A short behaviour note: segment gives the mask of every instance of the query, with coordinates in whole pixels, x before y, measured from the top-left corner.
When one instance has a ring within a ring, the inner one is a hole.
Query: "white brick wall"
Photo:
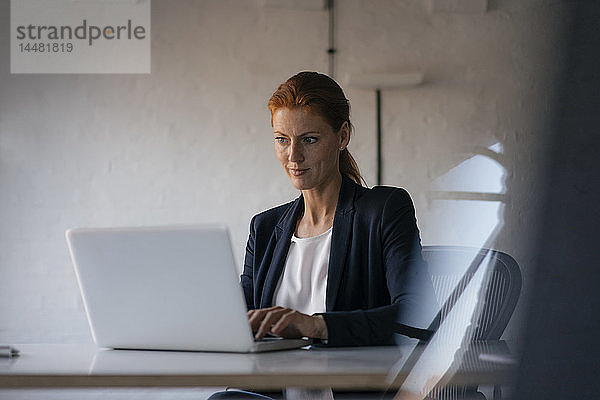
[[[0,118],[0,342],[82,342],[91,341],[64,239],[64,230],[73,226],[94,226],[218,222],[229,224],[240,268],[251,215],[297,196],[274,157],[266,101],[279,83],[300,69],[327,71],[327,14],[325,10],[267,7],[260,1],[154,1],[152,5],[152,75],[10,75],[8,27],[0,35]],[[536,187],[537,148],[543,139],[554,70],[552,59],[561,22],[562,8],[534,0],[491,2],[487,14],[430,13],[420,0],[337,1],[337,77],[353,73],[423,71],[427,82],[418,88],[383,91],[384,183],[407,187],[416,201],[424,243],[439,242],[434,206],[427,194],[430,182],[462,161],[471,148],[501,142],[504,148],[505,185],[510,196],[504,210],[505,227],[497,246],[513,255],[527,271],[528,241],[521,239],[533,222],[529,209]],[[357,132],[350,146],[370,186],[375,182],[374,142],[375,104],[372,91],[347,88]],[[1,0],[0,26],[9,27],[9,1]],[[470,243],[458,232],[446,235],[447,243]]]

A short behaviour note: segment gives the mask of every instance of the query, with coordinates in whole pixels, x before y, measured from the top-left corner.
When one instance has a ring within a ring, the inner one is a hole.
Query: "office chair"
[[[516,306],[520,294],[522,283],[521,271],[516,261],[508,254],[491,249],[490,255],[494,264],[490,281],[485,297],[485,302],[474,333],[473,341],[482,340],[499,340],[507,325]],[[429,271],[438,303],[442,304],[462,277],[462,270],[459,274],[448,267],[462,264],[467,266],[476,258],[485,256],[489,249],[452,246],[424,246],[422,254],[429,267]],[[477,391],[477,387],[446,386],[442,389],[437,389],[430,396],[438,400],[453,399],[485,399],[484,395]],[[493,392],[493,399],[498,400],[501,396],[500,386],[495,384]],[[441,310],[443,315],[445,310]]]

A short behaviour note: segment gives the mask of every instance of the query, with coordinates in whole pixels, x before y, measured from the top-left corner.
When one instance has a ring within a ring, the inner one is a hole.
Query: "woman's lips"
[[[309,169],[309,168],[305,169],[289,169],[292,175],[296,176],[300,176],[306,173]]]

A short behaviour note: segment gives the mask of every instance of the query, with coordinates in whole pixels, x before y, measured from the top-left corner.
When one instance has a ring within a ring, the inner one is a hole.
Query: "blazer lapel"
[[[343,275],[352,228],[354,213],[354,198],[357,185],[344,175],[341,186],[333,225],[332,238],[329,261],[326,294],[326,311],[333,311],[335,303]]]
[[[284,215],[280,219],[275,228],[275,238],[276,242],[271,261],[266,274],[265,284],[262,293],[260,304],[260,308],[272,307],[274,293],[284,268],[291,241],[291,238],[295,230],[299,213],[303,211],[304,205],[303,197],[301,194],[295,201]]]

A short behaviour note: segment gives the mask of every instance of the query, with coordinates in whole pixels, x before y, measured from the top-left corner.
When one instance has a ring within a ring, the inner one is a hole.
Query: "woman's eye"
[[[317,142],[317,138],[313,137],[307,137],[305,138],[304,139],[305,143],[312,144]]]

